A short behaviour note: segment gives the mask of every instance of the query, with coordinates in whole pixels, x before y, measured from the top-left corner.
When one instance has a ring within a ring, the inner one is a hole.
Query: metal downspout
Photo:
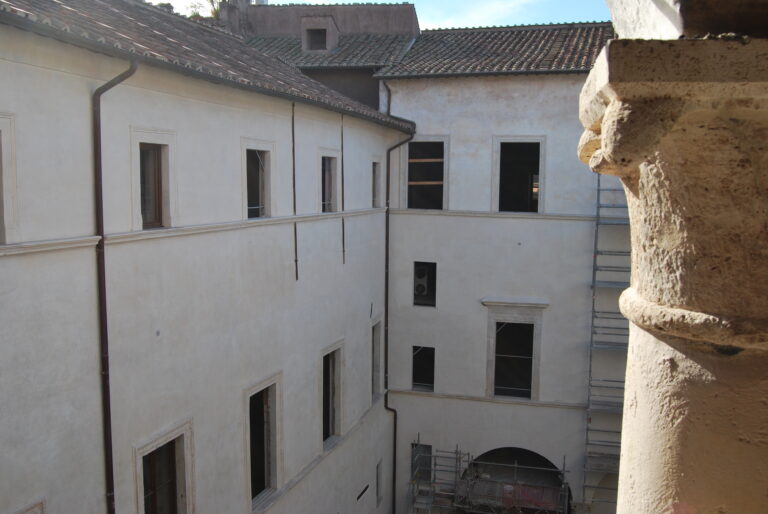
[[[102,420],[107,514],[115,514],[115,509],[111,411],[107,311],[106,276],[106,266],[104,240],[104,218],[101,131],[101,96],[106,92],[135,74],[137,67],[136,61],[131,61],[129,69],[115,77],[95,90],[92,96],[92,124],[94,175],[94,194],[96,234],[99,238],[96,246],[99,323],[100,372],[101,378]]]
[[[397,410],[389,406],[389,281],[390,275],[389,271],[390,227],[390,204],[391,174],[390,170],[391,160],[391,152],[410,141],[414,138],[414,133],[405,139],[388,148],[386,155],[386,202],[385,225],[385,286],[384,319],[384,342],[385,364],[385,409],[393,414],[393,426],[392,485],[392,514],[396,514],[397,510],[396,504],[397,498],[396,492],[397,476],[397,444],[398,414]],[[381,81],[387,91],[387,115],[391,116],[391,90],[386,81]]]

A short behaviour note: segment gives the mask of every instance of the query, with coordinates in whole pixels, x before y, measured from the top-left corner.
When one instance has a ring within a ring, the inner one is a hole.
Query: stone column
[[[631,225],[632,285],[621,295],[621,311],[631,321],[624,410],[618,508],[619,514],[768,513],[768,40],[729,35],[720,38],[668,40],[613,40],[602,52],[582,91],[579,114],[586,130],[579,145],[579,157],[597,172],[620,176],[627,195]]]

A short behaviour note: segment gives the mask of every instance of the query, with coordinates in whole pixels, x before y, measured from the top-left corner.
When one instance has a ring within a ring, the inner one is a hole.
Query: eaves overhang
[[[114,58],[123,59],[178,73],[190,77],[243,90],[287,100],[299,102],[367,121],[408,134],[415,134],[415,122],[408,120],[394,118],[385,114],[378,116],[367,115],[357,111],[303,96],[298,89],[292,94],[256,85],[248,81],[230,79],[224,73],[220,75],[206,72],[202,67],[189,67],[114,46],[107,45],[98,41],[78,36],[70,32],[63,31],[38,22],[29,20],[26,16],[6,11],[0,9],[0,23],[56,40],[68,44]]]

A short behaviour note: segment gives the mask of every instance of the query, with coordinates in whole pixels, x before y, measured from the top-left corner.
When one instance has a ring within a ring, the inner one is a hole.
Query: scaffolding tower
[[[453,451],[435,450],[427,454],[414,454],[412,464],[412,472],[409,490],[410,514],[452,514],[456,513],[481,514],[568,514],[569,490],[565,477],[565,466],[561,469],[477,461],[468,453],[461,452],[458,447]],[[502,472],[492,475],[481,471],[485,468],[494,468]],[[552,476],[549,481],[536,480],[535,476]]]
[[[597,198],[592,281],[592,314],[590,346],[584,489],[583,494],[584,502],[588,505],[587,512],[615,513],[616,487],[618,476],[624,389],[624,379],[629,329],[627,319],[619,312],[618,299],[621,292],[630,285],[630,260],[629,221],[625,194],[617,177],[597,175]]]

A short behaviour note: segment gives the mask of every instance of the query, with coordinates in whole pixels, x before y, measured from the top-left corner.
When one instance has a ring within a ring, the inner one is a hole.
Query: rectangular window
[[[412,459],[411,476],[416,481],[431,482],[432,478],[432,468],[431,464],[432,458],[432,446],[418,443],[412,443]]]
[[[377,398],[381,395],[381,323],[377,323],[372,328],[372,343],[371,347],[372,357],[372,367],[371,371],[372,387],[372,402],[375,402]]]
[[[435,349],[430,347],[414,346],[412,349],[412,386],[413,390],[430,391],[434,391],[434,369]]]
[[[495,356],[494,395],[531,398],[533,354],[533,346],[534,324],[518,323],[496,322],[495,327]]]
[[[323,50],[327,49],[327,33],[326,29],[308,29],[306,32],[307,50]]]
[[[269,215],[267,210],[268,200],[268,196],[266,187],[267,183],[268,163],[268,152],[259,150],[254,150],[248,149],[246,153],[247,212],[248,218],[252,218],[265,217]]]
[[[323,156],[321,164],[322,198],[321,197],[322,207],[322,212],[334,212],[337,210],[336,191],[336,158]]]
[[[339,395],[340,377],[340,352],[337,350],[327,354],[323,358],[323,388],[322,393],[323,403],[322,407],[323,411],[323,439],[324,441],[339,433],[339,417],[340,399]]]
[[[372,165],[372,208],[378,208],[384,206],[381,198],[381,180],[380,163],[374,162]]]
[[[414,305],[425,306],[436,306],[436,263],[426,262],[414,262]]]
[[[250,460],[251,497],[254,498],[264,491],[275,487],[276,442],[275,435],[276,430],[275,411],[275,386],[273,385],[256,393],[249,398]]]
[[[443,209],[444,161],[444,142],[410,142],[409,146],[408,169],[408,208],[415,209]]]
[[[163,226],[163,186],[163,145],[144,143],[140,143],[140,194],[142,222],[143,229],[155,228]]]
[[[540,142],[501,142],[500,147],[499,190],[499,211],[526,212],[538,212],[539,190]]]
[[[184,511],[181,507],[180,497],[184,491],[183,481],[184,477],[183,456],[183,436],[166,443],[143,457],[142,461],[144,514],[176,514]]]

